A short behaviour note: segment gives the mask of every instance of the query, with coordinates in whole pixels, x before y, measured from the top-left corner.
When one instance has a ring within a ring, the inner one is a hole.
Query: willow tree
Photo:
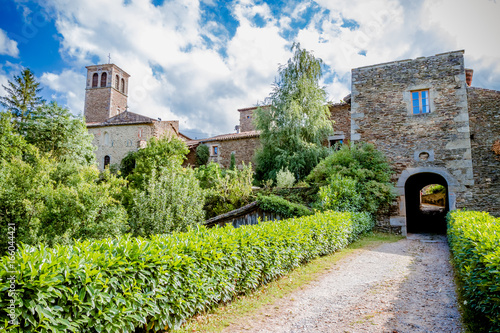
[[[279,170],[288,168],[298,180],[303,179],[328,153],[328,149],[321,145],[332,131],[332,124],[327,103],[327,94],[324,88],[319,84],[322,74],[322,59],[316,58],[313,54],[294,43],[292,47],[293,57],[289,59],[286,65],[280,65],[272,92],[265,102],[266,106],[260,107],[255,111],[254,120],[257,129],[261,132],[260,136],[261,146],[256,155],[256,176],[258,180],[276,179],[276,175]]]

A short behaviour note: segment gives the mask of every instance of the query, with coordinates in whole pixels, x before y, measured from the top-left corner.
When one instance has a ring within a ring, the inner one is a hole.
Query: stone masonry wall
[[[443,175],[449,183],[451,207],[464,207],[467,201],[470,187],[474,184],[472,165],[471,149],[463,51],[457,51],[433,56],[352,69],[351,140],[355,141],[360,140],[370,142],[386,154],[397,176],[394,180],[397,184],[399,197],[398,202],[399,219],[391,219],[391,224],[405,227],[404,182],[407,177],[415,173],[434,172]],[[430,113],[413,115],[411,107],[411,91],[428,89],[430,97]]]
[[[96,122],[102,122],[109,118],[110,111],[110,88],[94,88],[90,89],[87,89],[85,93],[85,102],[84,113],[87,123]]]
[[[255,127],[252,122],[252,117],[253,113],[256,109],[256,107],[252,107],[252,108],[241,109],[237,110],[240,112],[240,132],[246,132],[255,130]]]
[[[350,141],[351,119],[351,105],[347,103],[341,103],[337,104],[334,104],[329,107],[330,111],[330,119],[334,122],[333,126],[335,134],[341,132],[344,134],[344,142]]]
[[[230,166],[231,158],[231,153],[234,152],[235,154],[235,161],[237,166],[242,164],[243,161],[246,164],[253,163],[253,158],[256,150],[260,145],[260,141],[258,137],[251,138],[244,138],[231,140],[215,141],[207,143],[209,147],[211,156],[210,157],[210,161],[219,163],[222,167],[227,168]],[[219,150],[218,156],[213,156],[212,151],[213,151],[213,145],[217,145]]]
[[[500,217],[500,156],[496,156],[492,150],[493,143],[497,140],[500,140],[500,91],[496,91],[477,88],[467,88],[468,98],[472,154],[474,177],[474,186],[471,190],[473,194],[468,202],[467,207],[474,210],[488,211],[494,215]]]
[[[119,164],[129,151],[136,151],[141,147],[145,146],[146,142],[150,139],[155,136],[155,127],[151,124],[137,124],[133,125],[118,125],[112,126],[88,127],[89,133],[94,134],[93,145],[98,148],[95,152],[98,166],[101,171],[104,167],[104,158],[106,155],[110,156],[110,164]],[[165,135],[176,135],[173,131],[168,129],[161,134]],[[106,133],[108,136],[108,140],[106,143]]]

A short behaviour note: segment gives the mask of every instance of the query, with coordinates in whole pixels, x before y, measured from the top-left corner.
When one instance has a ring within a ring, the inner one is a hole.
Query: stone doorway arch
[[[402,234],[406,236],[407,232],[419,232],[426,231],[423,225],[418,226],[418,218],[422,218],[419,213],[415,214],[415,209],[419,206],[420,202],[416,203],[415,200],[419,200],[418,191],[427,185],[432,184],[440,184],[446,187],[447,194],[445,211],[456,209],[456,195],[459,188],[459,184],[455,178],[444,168],[420,167],[418,168],[409,168],[403,171],[399,177],[396,187],[398,198],[399,210],[399,214],[390,218],[390,222],[391,226],[400,226]],[[444,226],[444,231],[447,229]],[[428,231],[433,233],[433,230]]]

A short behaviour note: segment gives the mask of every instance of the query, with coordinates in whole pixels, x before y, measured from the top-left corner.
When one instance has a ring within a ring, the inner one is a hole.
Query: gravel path
[[[341,260],[321,278],[289,296],[263,308],[260,314],[245,319],[226,328],[224,332],[387,332],[393,333],[414,332],[462,332],[459,313],[457,309],[455,287],[452,270],[449,261],[449,251],[445,236],[411,235],[405,239],[369,250],[361,250]]]

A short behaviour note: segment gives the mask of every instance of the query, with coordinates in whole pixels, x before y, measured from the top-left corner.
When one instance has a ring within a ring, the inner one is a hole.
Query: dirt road
[[[317,281],[281,300],[264,308],[259,315],[248,318],[226,328],[223,332],[408,332],[463,332],[458,311],[452,270],[449,261],[449,251],[445,236],[411,235],[405,239],[369,250],[361,250],[341,260],[329,271]]]

